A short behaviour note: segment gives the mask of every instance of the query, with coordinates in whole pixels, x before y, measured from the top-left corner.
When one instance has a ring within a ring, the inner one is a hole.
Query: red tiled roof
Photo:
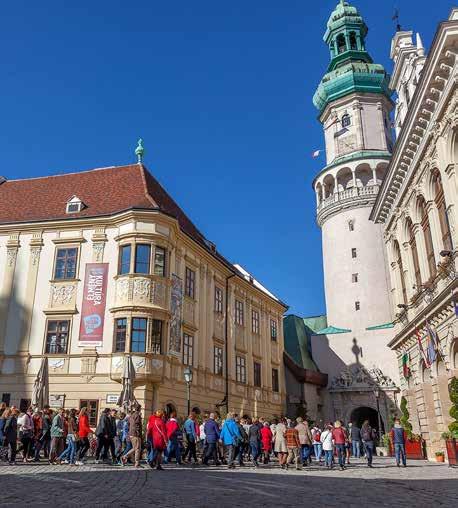
[[[183,211],[159,183],[141,163],[44,177],[0,182],[0,224],[14,224],[78,218],[107,216],[130,209],[145,209],[158,210],[177,219],[181,230],[201,245],[228,268],[243,278],[242,274],[226,259],[214,249]],[[86,206],[82,211],[72,214],[66,214],[66,204],[73,196],[77,196]]]

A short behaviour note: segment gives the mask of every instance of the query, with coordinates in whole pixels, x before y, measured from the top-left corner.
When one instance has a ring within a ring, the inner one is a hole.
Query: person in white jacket
[[[333,467],[333,438],[332,434],[333,426],[330,424],[328,424],[325,430],[321,433],[320,440],[322,444],[325,457],[325,464],[328,469]]]

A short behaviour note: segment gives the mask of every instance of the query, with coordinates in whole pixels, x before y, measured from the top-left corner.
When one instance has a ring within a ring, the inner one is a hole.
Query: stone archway
[[[352,410],[349,420],[354,424],[361,428],[364,421],[368,420],[371,427],[375,429],[379,430],[379,415],[377,410],[367,406],[359,406]],[[385,431],[383,419],[380,417],[381,428],[383,434]]]

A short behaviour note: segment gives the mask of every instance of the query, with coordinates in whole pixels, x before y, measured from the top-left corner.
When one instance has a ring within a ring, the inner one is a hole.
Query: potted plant
[[[449,394],[452,406],[449,412],[450,416],[455,420],[448,425],[449,432],[444,433],[442,436],[446,442],[446,447],[449,465],[454,466],[458,465],[458,377],[453,377],[450,381],[448,389],[449,389]]]
[[[436,461],[438,462],[442,462],[443,464],[445,457],[445,455],[443,451],[437,451],[436,453],[435,451]]]
[[[407,435],[407,438],[405,446],[407,458],[412,459],[424,459],[423,446],[422,440],[421,436],[413,433],[412,430],[412,426],[409,420],[410,415],[408,409],[408,405],[407,400],[404,396],[401,398],[401,402],[400,406],[402,414],[400,418],[401,423]]]

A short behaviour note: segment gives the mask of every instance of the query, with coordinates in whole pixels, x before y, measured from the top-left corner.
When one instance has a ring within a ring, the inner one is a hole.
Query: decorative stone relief
[[[151,281],[146,279],[134,279],[133,288],[133,292],[134,298],[141,300],[149,300],[149,298],[151,287]]]
[[[94,242],[93,245],[93,250],[95,262],[101,262],[103,261],[104,247],[104,242]]]
[[[331,382],[330,388],[339,390],[352,389],[361,387],[370,388],[376,386],[382,387],[395,388],[395,384],[390,377],[384,375],[380,368],[375,366],[368,370],[359,364],[343,369],[339,376],[334,377]]]
[[[162,369],[163,365],[163,361],[160,359],[152,359],[151,363],[152,367],[154,370],[158,370]]]
[[[136,369],[140,369],[145,367],[145,359],[141,358],[142,359],[135,359],[134,361],[134,365]]]
[[[71,304],[75,291],[75,285],[51,285],[52,297],[52,306],[57,305],[63,306]]]
[[[165,299],[166,289],[165,284],[161,281],[156,281],[158,280],[154,281],[153,280],[152,292],[151,294],[152,302],[157,305],[163,307],[165,306]]]
[[[49,367],[52,369],[56,370],[63,369],[63,368],[65,364],[65,360],[63,359],[50,359],[48,360],[49,364]]]
[[[120,370],[123,366],[123,357],[116,357],[112,359],[112,370]]]
[[[40,257],[41,249],[40,247],[32,247],[30,253],[31,260],[32,266],[37,266],[39,262]]]
[[[7,266],[9,267],[13,267],[16,261],[17,256],[17,252],[18,252],[17,248],[8,248],[7,251]]]
[[[117,294],[119,298],[123,299],[127,299],[129,294],[129,291],[130,283],[129,279],[119,279],[117,283]]]

